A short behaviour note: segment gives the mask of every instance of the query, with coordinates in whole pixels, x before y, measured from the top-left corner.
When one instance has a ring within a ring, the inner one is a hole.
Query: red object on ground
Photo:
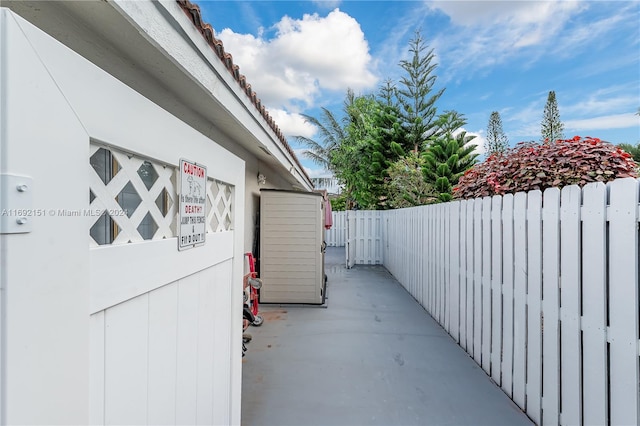
[[[324,197],[325,207],[325,227],[327,230],[331,228],[333,224],[332,217],[331,203],[327,195]]]
[[[258,315],[259,308],[258,303],[258,291],[254,286],[250,286],[250,297],[249,304],[251,311],[254,316]],[[255,269],[255,261],[254,257],[252,253],[249,252],[244,254],[247,257],[249,266],[249,278],[257,278],[257,273]]]

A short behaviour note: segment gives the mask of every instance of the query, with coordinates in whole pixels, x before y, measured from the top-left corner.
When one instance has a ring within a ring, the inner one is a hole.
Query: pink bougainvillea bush
[[[617,178],[638,177],[636,170],[637,166],[630,154],[611,144],[596,138],[575,136],[574,138],[547,143],[523,142],[502,154],[494,154],[467,171],[454,188],[454,198],[465,199],[535,190],[543,190],[550,187],[561,187],[574,184],[582,186],[590,182],[606,182]]]

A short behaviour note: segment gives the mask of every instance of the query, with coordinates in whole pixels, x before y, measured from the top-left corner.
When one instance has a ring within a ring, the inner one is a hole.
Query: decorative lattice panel
[[[208,232],[218,232],[233,230],[232,202],[234,189],[232,185],[215,180],[210,179],[207,190]]]
[[[177,186],[177,167],[127,154],[110,148],[91,145],[90,152],[90,205],[87,216],[91,216],[90,231],[90,245],[95,246],[107,244],[123,244],[148,240],[158,240],[177,236],[178,205]],[[232,204],[234,186],[209,178],[207,192],[207,206],[208,232],[221,232],[233,229]]]

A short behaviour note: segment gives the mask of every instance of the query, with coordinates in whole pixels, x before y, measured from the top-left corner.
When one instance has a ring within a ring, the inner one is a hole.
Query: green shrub
[[[521,142],[515,148],[508,150],[503,154],[491,154],[486,160],[467,171],[460,179],[458,184],[454,189],[454,198],[465,199],[535,190],[543,190],[550,187],[561,187],[574,184],[581,185],[596,181],[606,182],[617,178],[637,177],[636,164],[629,153],[609,143],[596,138],[576,136],[572,139],[560,140],[550,143]]]

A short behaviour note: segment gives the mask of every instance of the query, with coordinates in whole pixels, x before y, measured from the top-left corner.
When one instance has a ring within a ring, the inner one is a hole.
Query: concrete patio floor
[[[249,328],[253,336],[243,363],[242,424],[246,426],[277,425],[395,425],[531,425],[531,421],[490,379],[477,365],[401,286],[382,266],[357,266],[349,270],[344,267],[344,248],[328,248],[325,264],[328,277],[327,307],[292,305],[261,305],[260,310],[265,319],[264,326]]]

